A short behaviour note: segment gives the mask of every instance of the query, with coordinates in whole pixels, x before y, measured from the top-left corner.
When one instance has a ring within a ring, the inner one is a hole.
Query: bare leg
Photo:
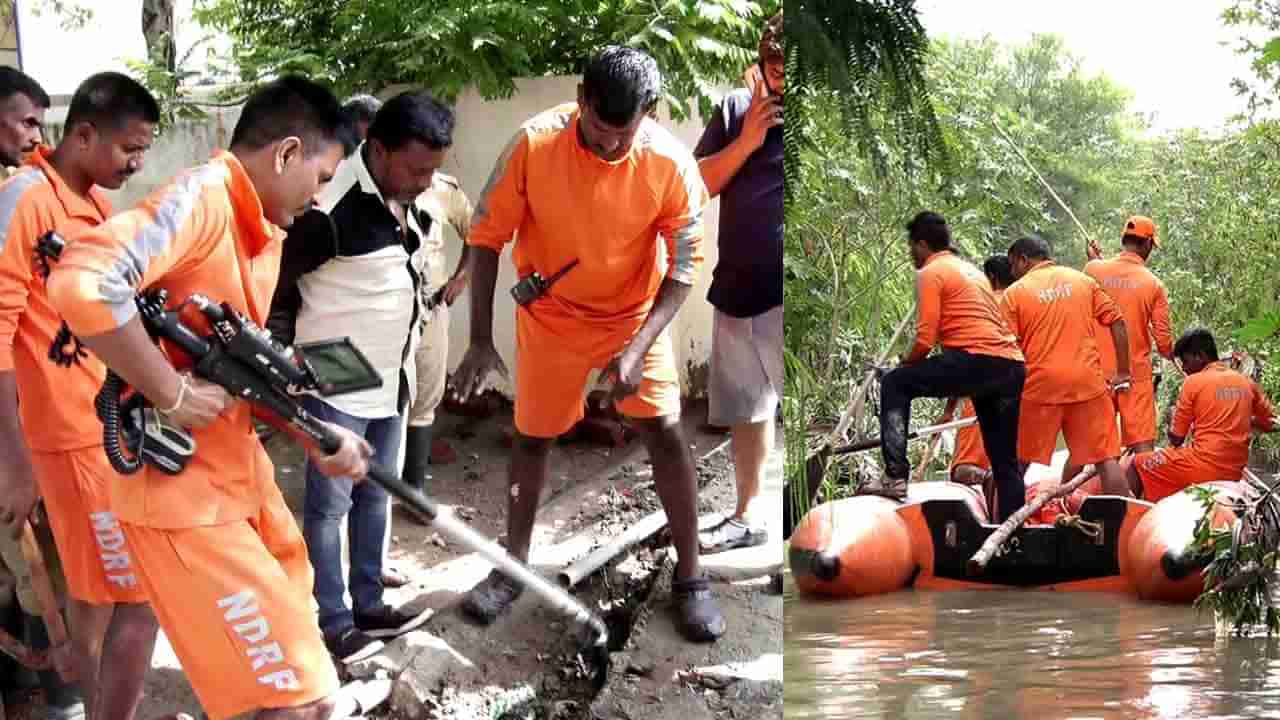
[[[106,633],[114,610],[115,605],[96,605],[67,597],[68,632],[74,658],[76,681],[84,699],[86,712],[90,720],[99,719],[94,713],[99,695],[98,673],[101,663]]]
[[[522,561],[527,561],[539,500],[549,471],[549,459],[552,440],[525,436],[517,433],[513,442],[509,473],[508,508],[508,547],[511,554]]]
[[[1139,498],[1143,497],[1143,484],[1136,468],[1135,456],[1130,455],[1122,458],[1119,462],[1121,470],[1133,496]]]
[[[1104,494],[1126,497],[1130,496],[1130,486],[1124,475],[1116,458],[1108,458],[1098,463],[1102,480],[1102,486]]]
[[[119,604],[114,607],[106,633],[103,656],[109,660],[98,665],[98,691],[94,699],[94,709],[90,711],[89,718],[96,718],[129,720],[134,717],[141,698],[145,676],[150,667],[158,626],[157,620],[150,606],[146,604]]]
[[[737,503],[733,518],[746,521],[750,515],[751,505],[759,495],[764,467],[773,444],[774,423],[770,420],[756,423],[746,423],[733,426],[731,440],[732,449],[735,466],[735,478],[737,490]]]
[[[691,454],[678,416],[633,421],[640,431],[653,462],[655,487],[667,516],[678,558],[674,579],[682,580],[694,577],[699,574],[699,550],[697,532],[697,512],[696,477]]]

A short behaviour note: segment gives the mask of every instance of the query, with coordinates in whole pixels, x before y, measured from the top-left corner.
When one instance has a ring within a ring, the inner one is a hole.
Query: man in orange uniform
[[[969,485],[981,485],[990,502],[994,491],[992,467],[983,442],[980,427],[975,424],[957,430],[955,451],[950,472],[952,481]],[[983,272],[991,287],[997,302],[1001,300],[1005,291],[1014,281],[1007,256],[997,255],[989,258],[983,263]],[[960,419],[976,417],[972,399],[964,398]]]
[[[259,710],[259,717],[328,718],[339,682],[317,625],[311,594],[313,579],[304,541],[274,479],[273,466],[255,433],[249,405],[233,401],[222,388],[178,372],[149,338],[133,303],[137,290],[164,288],[176,302],[198,292],[230,306],[263,325],[277,280],[284,231],[313,201],[355,139],[336,98],[325,88],[300,77],[285,77],[261,87],[246,102],[227,151],[184,173],[133,208],[72,237],[47,282],[48,298],[78,338],[174,424],[191,429],[198,451],[178,478],[146,465],[137,476],[112,484],[112,504],[134,557],[137,576],[206,713],[215,720]],[[330,476],[364,477],[371,450],[367,443],[337,425],[329,425],[343,443],[333,456],[311,451],[312,460]]]
[[[1110,394],[1121,421],[1121,444],[1138,452],[1148,452],[1153,449],[1156,432],[1155,394],[1150,353],[1153,339],[1160,354],[1171,359],[1173,340],[1171,336],[1168,299],[1163,284],[1145,265],[1153,249],[1159,245],[1153,220],[1143,216],[1133,216],[1127,221],[1122,239],[1123,252],[1109,260],[1101,260],[1096,244],[1090,244],[1090,260],[1083,270],[1096,280],[1121,309],[1129,339],[1132,382],[1128,391]],[[1111,344],[1097,343],[1105,377],[1117,374],[1117,360]]]
[[[1217,480],[1238,481],[1248,460],[1250,431],[1273,432],[1277,429],[1273,407],[1257,384],[1219,360],[1215,341],[1208,329],[1196,328],[1184,333],[1175,344],[1173,353],[1188,376],[1181,389],[1169,434],[1170,447],[1138,454],[1125,465],[1130,486],[1146,500],[1156,502],[1193,484]],[[1194,431],[1190,446],[1183,446],[1187,435]]]
[[[490,371],[506,372],[492,341],[493,294],[500,252],[516,236],[512,259],[521,278],[537,271],[544,279],[570,268],[552,287],[516,309],[517,375],[515,385],[515,427],[508,502],[508,540],[511,554],[526,560],[553,441],[582,418],[588,376],[594,368],[614,383],[610,398],[640,431],[654,465],[654,483],[669,520],[678,557],[673,588],[679,631],[691,641],[713,641],[725,631],[725,620],[699,567],[694,466],[682,428],[679,378],[668,326],[688,295],[701,267],[707,191],[692,152],[650,117],[663,93],[656,61],[639,50],[615,46],[604,49],[587,64],[576,104],[559,105],[527,121],[504,150],[481,196],[467,242],[471,247],[472,304],[471,343],[453,378],[454,395],[464,400],[481,388]],[[509,608],[523,588],[495,570],[468,594],[463,610],[487,624]],[[658,265],[659,236],[666,242],[666,268]]]
[[[1115,423],[1104,421],[1114,415],[1093,331],[1097,322],[1109,327],[1120,369],[1111,383],[1115,388],[1129,381],[1128,338],[1119,308],[1095,280],[1077,270],[1055,264],[1050,257],[1047,242],[1034,234],[1018,239],[1007,252],[1016,282],[1006,290],[1002,303],[1009,326],[1017,336],[1027,359],[1027,379],[1019,424],[1018,453],[1022,463],[1050,464],[1059,431],[1063,432],[1070,454],[1063,476],[1064,483],[1075,476],[1084,464],[1099,463],[1106,493],[1127,495],[1127,487],[1118,464],[1119,440]]]
[[[880,422],[885,473],[881,480],[863,486],[859,492],[905,500],[909,470],[905,444],[912,400],[919,397],[949,397],[964,396],[972,398],[986,448],[990,450],[1000,502],[998,515],[1002,520],[1017,511],[1024,500],[1015,447],[1020,402],[1025,376],[1023,355],[1002,320],[998,302],[981,271],[955,254],[946,220],[939,214],[927,211],[920,213],[906,226],[912,260],[917,268],[918,326],[913,346],[900,365],[883,376],[881,385],[882,401]],[[941,354],[927,357],[937,343],[943,345]]]
[[[14,521],[27,519],[38,495],[43,497],[68,585],[68,622],[77,677],[90,718],[131,718],[136,709],[154,643],[157,624],[138,581],[129,547],[110,508],[109,489],[117,477],[104,454],[102,427],[92,404],[106,374],[97,358],[79,356],[55,338],[62,323],[45,295],[44,279],[32,269],[37,239],[51,230],[67,236],[105,221],[112,209],[101,188],[116,189],[141,168],[160,116],[157,101],[137,82],[119,73],[100,73],[80,84],[68,109],[65,135],[55,150],[41,145],[30,158],[26,167],[0,186],[0,382],[0,416],[21,416],[22,428],[5,427],[0,458],[0,490],[11,499]]]

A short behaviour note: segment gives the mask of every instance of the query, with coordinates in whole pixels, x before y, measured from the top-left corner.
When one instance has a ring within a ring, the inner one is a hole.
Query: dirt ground
[[[379,702],[368,717],[515,720],[589,718],[637,720],[782,717],[782,598],[770,589],[769,575],[781,569],[781,444],[772,455],[762,500],[773,540],[768,546],[707,557],[703,562],[728,621],[728,634],[715,644],[689,644],[678,636],[670,618],[669,595],[674,559],[664,532],[622,554],[574,587],[573,596],[593,611],[610,618],[615,640],[627,640],[615,654],[604,690],[596,694],[589,679],[591,664],[579,651],[572,622],[529,591],[495,624],[484,629],[465,619],[456,606],[465,592],[488,573],[491,565],[416,522],[406,510],[395,507],[389,562],[414,580],[408,586],[386,592],[387,602],[435,611],[423,629],[396,640],[374,659],[343,669],[344,679],[368,702]],[[557,445],[535,532],[532,567],[548,577],[659,508],[646,453],[637,440],[617,450],[583,442]],[[460,455],[456,463],[434,468],[426,492],[485,536],[499,539],[505,529],[508,410],[486,419],[441,415],[437,434],[448,439]],[[726,436],[698,432],[706,407],[699,403],[686,408],[686,428],[698,470],[700,522],[710,523],[733,505],[735,492]],[[201,717],[199,706],[164,636],[160,637],[139,718],[153,718],[180,710]],[[304,487],[300,451],[285,440],[273,438],[266,444],[277,466],[277,478],[300,523]],[[9,719],[38,708],[38,700],[24,708],[10,707]]]

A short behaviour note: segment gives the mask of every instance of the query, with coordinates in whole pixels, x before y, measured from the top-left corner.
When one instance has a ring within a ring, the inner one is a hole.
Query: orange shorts
[[[1114,421],[1114,408],[1109,395],[1103,394],[1093,399],[1077,403],[1052,405],[1023,402],[1020,409],[1017,454],[1020,461],[1050,465],[1059,431],[1063,432],[1070,454],[1070,462],[1082,465],[1120,456],[1119,434]]]
[[[1121,444],[1126,447],[1145,442],[1153,442],[1156,437],[1156,417],[1154,391],[1154,385],[1149,381],[1144,383],[1135,381],[1128,390],[1118,393],[1108,393],[1116,413],[1120,415],[1121,435]]]
[[[957,430],[954,457],[951,465],[952,469],[961,465],[973,465],[986,470],[991,470],[991,464],[986,452],[979,424],[975,424]],[[964,409],[958,419],[963,419],[976,416],[971,400],[964,399]]]
[[[146,597],[138,576],[135,558],[110,505],[110,483],[123,480],[111,466],[101,446],[61,452],[32,452],[33,473],[42,494],[67,584],[68,594],[76,600],[95,605],[145,602]]]
[[[588,379],[592,370],[601,369],[623,350],[629,336],[606,337],[589,352],[578,351],[582,337],[565,337],[574,330],[561,319],[554,324],[536,319],[530,311],[520,307],[517,311],[517,343],[515,403],[515,429],[523,435],[536,438],[554,438],[568,431],[583,418]],[[634,418],[650,418],[679,415],[681,409],[679,377],[669,331],[664,331],[653,344],[643,361],[642,379],[637,392],[617,403],[617,409],[623,415]]]
[[[1236,481],[1240,479],[1242,469],[1230,472],[1217,465],[1208,463],[1197,456],[1191,448],[1180,448],[1168,447],[1136,455],[1133,462],[1143,486],[1143,499],[1150,502],[1156,502],[1195,484],[1220,480]]]
[[[301,532],[273,480],[263,484],[263,503],[256,517],[221,525],[164,530],[125,524],[124,528],[137,557],[140,577],[161,625],[208,717],[220,720],[258,709],[298,707],[327,697],[339,688],[338,676],[319,630],[312,590],[314,577]]]

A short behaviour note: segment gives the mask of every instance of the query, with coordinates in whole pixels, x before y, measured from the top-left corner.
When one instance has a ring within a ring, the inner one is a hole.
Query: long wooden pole
[[[993,126],[1000,135],[1010,146],[1053,198],[1068,215],[1084,236],[1087,241],[1092,241],[1092,238],[1071,209],[1061,198],[1038,171],[1019,147],[1001,127],[997,119],[993,115],[992,122]]]
[[[1003,543],[1031,516],[1050,501],[1066,496],[1097,474],[1096,466],[1091,470],[1078,476],[1067,483],[1061,485],[1052,493],[1039,493],[1031,502],[1026,504],[1001,524],[987,539],[966,565],[968,575],[979,575],[983,573],[987,565]]]
[[[21,540],[21,548],[30,570],[33,588],[42,607],[42,618],[46,626],[49,642],[49,657],[60,676],[67,682],[74,682],[76,678],[67,634],[48,569],[41,552],[30,521],[24,523]]]

